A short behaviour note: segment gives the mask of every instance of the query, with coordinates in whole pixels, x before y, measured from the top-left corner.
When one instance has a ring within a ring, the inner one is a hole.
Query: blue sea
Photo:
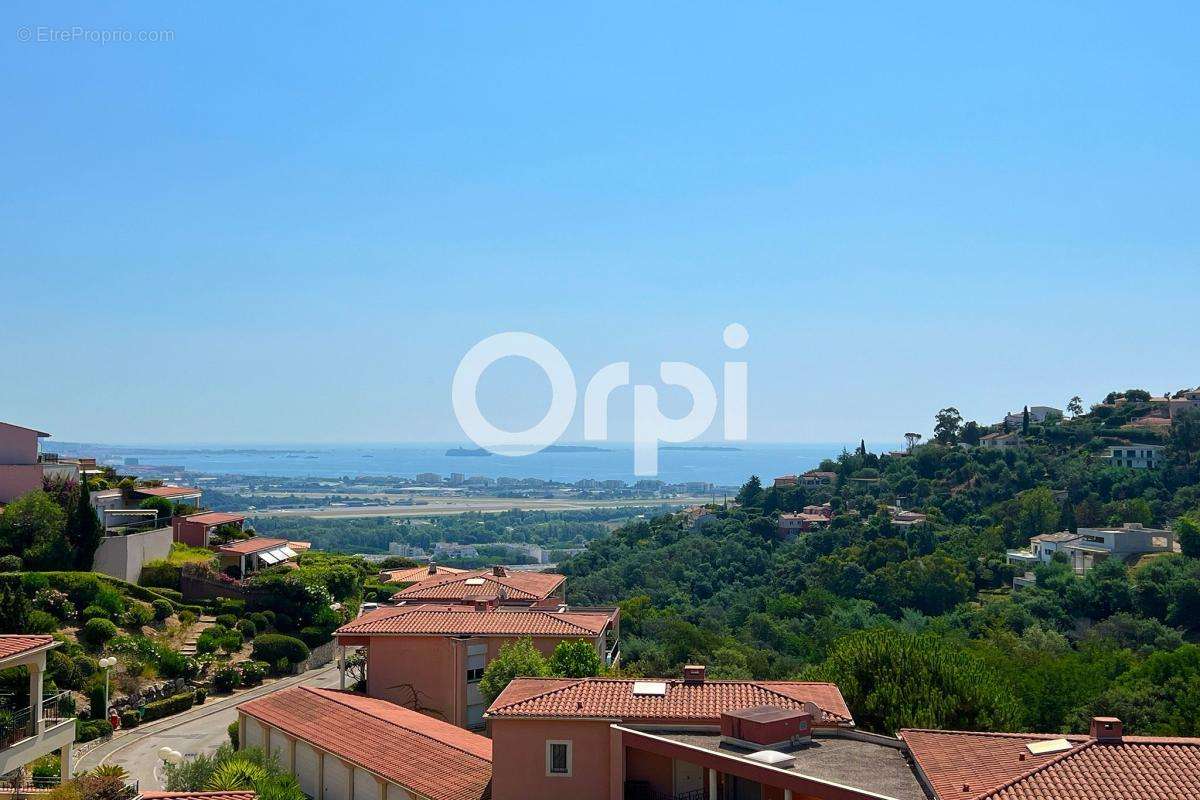
[[[297,477],[388,476],[411,477],[424,472],[446,475],[455,472],[471,476],[531,478],[569,482],[585,479],[634,481],[632,444],[604,443],[598,451],[553,451],[518,457],[496,455],[478,456],[448,456],[447,449],[474,446],[454,443],[330,445],[200,445],[148,446],[56,443],[55,449],[64,454],[93,455],[119,467],[128,458],[136,458],[141,468],[159,465],[206,473]],[[858,442],[817,444],[738,444],[734,450],[702,449],[704,445],[682,445],[659,452],[659,474],[654,478],[670,483],[701,481],[723,486],[738,486],[754,473],[766,480],[779,475],[802,472],[817,466],[822,459],[835,457],[844,450],[857,448]],[[898,448],[895,444],[872,446],[875,451]]]

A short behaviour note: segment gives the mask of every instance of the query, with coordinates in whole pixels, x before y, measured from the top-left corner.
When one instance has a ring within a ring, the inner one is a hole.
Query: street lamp
[[[162,746],[157,752],[160,759],[167,763],[177,765],[184,761],[184,757],[182,753],[173,749],[168,746]]]
[[[107,719],[108,715],[109,701],[109,670],[116,665],[117,661],[115,657],[109,656],[99,660],[98,666],[105,670],[105,682],[104,701],[103,718]]]

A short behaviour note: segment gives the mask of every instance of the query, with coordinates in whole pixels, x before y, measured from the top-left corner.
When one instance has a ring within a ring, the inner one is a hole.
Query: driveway
[[[165,744],[189,757],[212,751],[228,740],[227,726],[237,718],[236,709],[238,704],[290,686],[303,685],[336,688],[339,680],[336,665],[279,680],[230,696],[213,699],[184,713],[143,725],[115,737],[76,761],[76,771],[83,771],[104,763],[122,765],[143,791],[162,789],[162,765],[156,751]]]

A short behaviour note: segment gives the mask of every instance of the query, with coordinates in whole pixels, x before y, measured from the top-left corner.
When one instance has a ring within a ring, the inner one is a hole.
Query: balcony
[[[74,740],[75,731],[74,704],[67,693],[60,693],[43,699],[40,710],[40,720],[35,712],[39,710],[32,705],[15,711],[0,712],[0,774],[6,774],[42,756],[70,747]]]

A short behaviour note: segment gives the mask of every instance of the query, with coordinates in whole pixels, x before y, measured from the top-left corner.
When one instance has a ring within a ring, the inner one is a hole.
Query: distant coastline
[[[552,453],[608,452],[607,449],[594,446],[582,445],[550,445],[539,452]],[[449,457],[479,457],[492,456],[494,452],[481,448],[472,448],[457,447],[446,450],[445,455]]]

